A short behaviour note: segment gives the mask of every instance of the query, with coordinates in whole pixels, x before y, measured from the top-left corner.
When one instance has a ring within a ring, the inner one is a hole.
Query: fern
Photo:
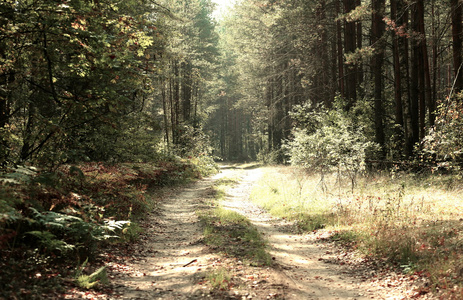
[[[36,223],[33,225],[38,225],[42,230],[28,232],[28,234],[35,236],[43,248],[50,251],[55,251],[66,252],[81,247],[91,249],[95,249],[95,243],[114,238],[119,238],[116,232],[124,230],[122,229],[131,222],[127,221],[123,221],[107,220],[102,224],[87,222],[81,218],[74,216],[51,211],[45,212],[41,212],[34,208],[30,208],[32,217],[31,223]],[[61,240],[57,238],[57,234],[60,234]]]
[[[109,282],[105,266],[103,266],[90,275],[81,275],[76,278],[76,282],[79,287],[87,289],[90,289],[94,287],[98,284],[108,284]]]
[[[51,211],[45,212],[40,212],[36,209],[31,207],[30,209],[35,221],[44,226],[59,229],[63,229],[73,223],[78,222],[85,222],[80,218],[75,216],[64,214],[59,213]]]
[[[45,250],[50,251],[58,251],[64,253],[71,251],[75,249],[75,245],[69,244],[62,240],[57,239],[55,235],[52,233],[48,231],[31,231],[26,233],[35,237],[38,239],[39,243]]]
[[[13,169],[13,172],[6,174],[1,177],[0,178],[0,182],[6,183],[17,184],[25,183],[29,183],[32,179],[37,173],[37,169],[33,167],[25,166],[17,166],[17,167]]]
[[[22,215],[16,210],[12,207],[4,200],[0,200],[0,223],[4,223],[9,224],[17,222],[21,219],[22,219]]]
[[[90,275],[87,275],[83,274],[84,270],[88,263],[88,258],[81,264],[83,265],[78,266],[75,275],[74,275],[77,286],[82,287],[80,288],[90,289],[94,287],[99,283],[101,284],[105,284],[109,283],[108,277],[107,276],[106,267],[104,266],[100,268],[96,271]]]

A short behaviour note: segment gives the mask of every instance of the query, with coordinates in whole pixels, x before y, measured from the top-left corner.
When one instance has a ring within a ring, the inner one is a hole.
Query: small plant
[[[422,153],[425,158],[433,164],[435,169],[447,169],[461,171],[461,164],[463,160],[463,141],[462,137],[463,123],[463,92],[460,93],[451,98],[447,98],[446,100],[439,104],[436,115],[435,125],[430,128],[427,136],[423,139],[422,148]]]
[[[82,265],[78,267],[75,275],[75,279],[76,285],[82,288],[87,289],[91,289],[98,285],[104,285],[109,283],[108,276],[107,277],[106,267],[101,267],[91,274],[86,276],[83,272],[86,267],[88,263],[88,259],[86,259]]]
[[[37,238],[40,246],[43,252],[52,252],[59,251],[60,253],[64,253],[69,252],[75,250],[75,245],[69,244],[62,240],[57,238],[54,234],[48,231],[31,231],[26,233],[33,236]]]
[[[208,273],[207,277],[206,277],[211,286],[213,290],[227,290],[229,289],[231,277],[229,273],[225,268],[221,267],[209,273]]]

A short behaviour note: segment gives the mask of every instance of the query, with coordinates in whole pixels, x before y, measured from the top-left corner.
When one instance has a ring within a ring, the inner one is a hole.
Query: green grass
[[[228,270],[224,268],[219,268],[217,269],[212,271],[207,274],[206,278],[213,290],[228,290],[230,284],[231,276]]]
[[[278,217],[295,221],[301,230],[310,231],[321,228],[334,232],[333,239],[357,249],[369,257],[376,258],[402,268],[403,272],[422,274],[430,279],[434,286],[443,289],[456,286],[463,292],[463,225],[461,221],[463,217],[463,194],[460,187],[462,182],[458,177],[433,175],[419,176],[413,174],[397,173],[370,174],[359,178],[353,191],[348,181],[338,177],[337,174],[325,175],[322,183],[318,174],[308,174],[304,171],[289,167],[267,168],[266,173],[256,185],[251,194],[251,200]]]
[[[200,219],[204,225],[204,231],[205,243],[211,247],[228,256],[235,257],[248,262],[252,265],[271,265],[272,261],[270,254],[267,251],[267,242],[247,218],[236,212],[218,207],[199,214]]]
[[[225,198],[227,189],[238,180],[225,178],[215,182],[214,189],[216,193],[214,202],[209,208],[197,213],[204,227],[204,240],[207,245],[227,256],[235,257],[254,266],[271,265],[272,261],[270,254],[267,251],[267,242],[248,219],[242,215],[234,211],[226,209],[220,206],[220,201]]]
[[[223,178],[219,179],[214,183],[213,188],[215,192],[215,197],[214,197],[216,200],[220,200],[225,199],[226,195],[226,191],[232,186],[238,183],[240,179],[236,178]]]
[[[320,182],[307,177],[305,173],[296,169],[286,168],[275,168],[268,168],[262,179],[256,184],[251,193],[250,199],[256,204],[260,206],[275,216],[295,221],[302,230],[309,231],[319,229],[336,222],[336,218],[327,204],[328,198],[324,194],[320,192]]]
[[[97,285],[104,285],[109,283],[105,267],[100,268],[90,275],[81,275],[76,278],[76,285],[81,288],[88,289],[94,288]]]

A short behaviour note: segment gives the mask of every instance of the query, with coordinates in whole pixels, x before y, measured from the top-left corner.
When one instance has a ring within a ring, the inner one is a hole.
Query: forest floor
[[[109,277],[111,281],[109,288],[103,289],[96,293],[77,292],[68,296],[92,299],[406,299],[423,297],[414,292],[414,285],[419,283],[411,281],[405,276],[383,268],[377,268],[374,264],[347,250],[339,247],[329,240],[330,232],[322,230],[310,233],[298,233],[294,224],[271,216],[249,201],[249,195],[254,182],[259,179],[263,172],[261,168],[245,169],[222,166],[221,173],[185,187],[173,190],[162,202],[156,211],[152,212],[143,224],[144,230],[140,242],[132,246],[126,255],[107,254],[106,263]],[[260,266],[247,263],[237,257],[227,255],[215,248],[205,245],[202,225],[198,217],[197,212],[208,207],[214,195],[213,183],[222,178],[239,178],[238,183],[229,188],[220,204],[223,208],[236,211],[248,218],[268,242],[268,250],[274,262],[269,266]],[[213,289],[208,279],[211,274],[218,274],[221,270],[228,274],[225,286]]]

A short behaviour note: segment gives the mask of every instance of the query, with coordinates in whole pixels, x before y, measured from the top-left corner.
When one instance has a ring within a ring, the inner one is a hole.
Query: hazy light
[[[233,0],[213,0],[211,1],[217,4],[217,5],[214,12],[213,13],[213,17],[217,19],[220,19],[233,5],[235,1]]]

